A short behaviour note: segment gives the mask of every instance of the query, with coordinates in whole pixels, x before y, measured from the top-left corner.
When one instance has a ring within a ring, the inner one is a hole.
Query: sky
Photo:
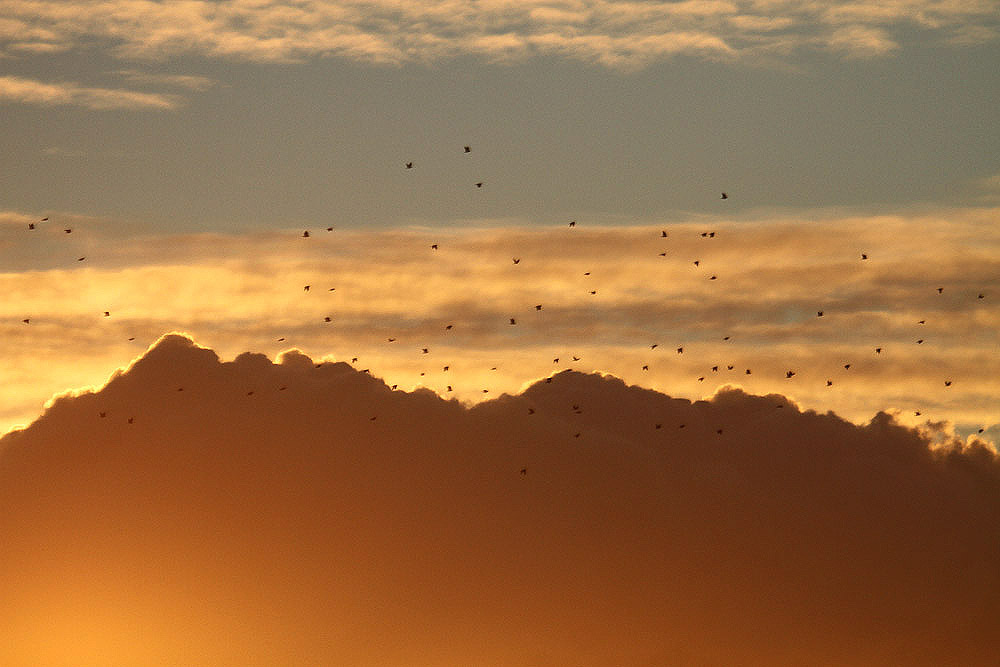
[[[0,478],[10,481],[0,538],[33,527],[5,556],[25,565],[24,582],[90,580],[67,600],[60,632],[76,638],[47,662],[100,663],[102,654],[138,656],[150,636],[86,641],[103,619],[81,613],[88,595],[105,596],[109,627],[124,628],[132,614],[162,614],[152,652],[185,660],[173,638],[196,630],[181,617],[204,584],[192,571],[218,572],[217,595],[196,614],[207,664],[246,662],[213,642],[235,617],[260,630],[267,599],[290,614],[249,652],[277,663],[325,651],[296,609],[312,609],[306,578],[283,580],[260,559],[242,565],[217,536],[201,551],[187,525],[201,521],[263,554],[293,525],[289,559],[323,579],[297,545],[335,552],[299,514],[313,506],[342,532],[360,529],[331,510],[351,488],[391,520],[365,529],[342,565],[354,569],[369,545],[382,561],[335,591],[346,628],[354,602],[387,652],[368,659],[396,664],[420,646],[427,664],[467,664],[476,650],[437,641],[459,618],[494,664],[559,664],[578,635],[596,638],[576,656],[582,664],[609,664],[629,631],[642,638],[630,664],[663,664],[663,654],[694,664],[896,664],[938,659],[943,649],[975,665],[983,654],[973,610],[995,610],[996,541],[996,447],[1000,437],[1000,7],[992,0],[797,0],[332,2],[319,0],[0,0],[0,434]],[[642,556],[632,575],[607,582],[608,604],[536,635],[556,596],[584,602],[555,553],[586,550],[579,575],[608,574],[627,552]],[[845,589],[826,610],[852,642],[829,642],[803,624],[802,644],[778,649],[760,640],[837,587],[807,578],[811,567]],[[519,410],[551,388],[548,378],[604,412],[579,431],[556,418],[538,432],[524,432]],[[486,571],[486,611],[473,613],[472,593],[455,588],[438,604],[428,591],[448,580],[430,561],[458,545],[465,530],[473,535],[467,562]],[[299,467],[350,464],[398,487],[398,497],[351,478],[306,498],[293,490],[314,479]],[[522,502],[509,516],[491,508],[546,462],[576,472]],[[20,629],[9,663],[42,651],[46,608],[61,596],[52,582]],[[241,532],[255,520],[230,501],[260,481],[276,504],[259,540]],[[523,535],[533,548],[518,563],[492,563],[486,555],[516,548],[511,534],[469,528],[481,521],[512,529],[538,508],[547,508]],[[804,557],[776,591],[789,613],[761,608],[766,562]],[[24,560],[90,531],[110,537],[79,559]],[[436,466],[385,452],[386,478],[356,449],[359,438],[385,447],[406,442]],[[163,452],[175,447],[192,466],[218,443],[221,492]],[[441,541],[416,539],[412,522],[462,502],[474,498],[466,516],[432,522]],[[856,570],[822,560],[830,539],[856,524],[865,538],[846,546]],[[598,500],[634,476],[650,513]],[[754,559],[733,570],[731,611],[714,613],[727,594],[709,581],[751,546]],[[420,579],[386,545],[399,530],[432,573]],[[55,500],[77,495],[108,509],[74,525]],[[408,424],[376,437],[367,411],[405,407]],[[724,428],[678,432],[682,412],[718,409]],[[483,492],[433,476],[457,449],[462,462],[450,472],[490,481]],[[179,564],[161,582],[141,564],[135,535],[153,536],[151,562]],[[496,592],[517,571],[527,573],[517,594],[533,602],[521,617]],[[567,427],[593,458],[534,458],[563,442]],[[757,493],[771,484],[807,508],[792,518]],[[815,494],[780,477],[833,460],[834,478],[810,472]],[[596,528],[619,524],[621,552],[601,553]],[[6,578],[3,590],[23,608],[39,586]],[[293,368],[284,394],[260,400],[261,382]],[[671,489],[687,472],[692,481],[679,492],[696,519],[673,515]],[[315,366],[377,394],[360,404]],[[128,506],[163,510],[163,524],[140,529]],[[161,500],[144,496],[127,480],[159,474]],[[394,644],[385,638],[408,621],[409,598],[423,625]],[[482,628],[507,626],[527,643],[522,654]],[[612,466],[620,445],[629,452],[611,484],[585,466]],[[661,607],[635,591],[646,588],[699,604]],[[429,504],[418,511],[401,501],[412,478]],[[938,542],[923,561],[904,548],[946,537],[965,551]],[[746,505],[719,528],[697,528],[734,503]],[[254,455],[241,473],[222,470],[245,446]],[[114,578],[141,586],[133,612]],[[873,637],[879,614],[898,620],[890,637]],[[663,555],[678,567],[659,580],[650,565]],[[933,629],[920,612],[960,610]],[[714,542],[727,546],[704,570],[695,566]],[[239,584],[268,571],[259,599]],[[379,594],[366,603],[361,582],[380,577]],[[780,403],[789,417],[747,417]],[[573,506],[599,513],[592,523],[569,517]],[[122,565],[102,579],[99,564],[118,555]],[[23,490],[51,475],[49,496]],[[294,466],[270,451],[294,443]],[[742,634],[730,626],[748,616],[762,619]],[[662,537],[673,529],[683,536],[673,553]],[[552,598],[530,593],[550,575]],[[930,516],[922,494],[947,501]],[[829,500],[846,487],[853,496],[843,507]],[[768,532],[789,553],[761,547]],[[661,431],[682,453],[662,454]],[[903,631],[909,621],[940,645]],[[680,646],[696,626],[707,628],[691,646]],[[191,402],[179,381],[204,388]],[[357,644],[339,658],[361,665]],[[430,444],[438,431],[449,444],[439,453]],[[788,449],[807,442],[815,460]],[[667,617],[677,630],[657,643]],[[313,450],[335,443],[338,459]]]

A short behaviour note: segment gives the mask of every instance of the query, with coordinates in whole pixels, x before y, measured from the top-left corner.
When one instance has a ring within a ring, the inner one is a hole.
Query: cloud
[[[168,663],[203,664],[665,664],[989,664],[997,653],[1000,469],[996,453],[982,443],[930,438],[879,413],[864,426],[800,409],[781,394],[757,396],[726,388],[704,402],[673,398],[605,376],[567,372],[470,409],[425,391],[402,393],[344,363],[322,363],[292,350],[277,363],[249,352],[227,362],[183,336],[166,336],[99,390],[56,399],[37,422],[0,440],[0,622],[6,630],[0,658],[4,664]]]
[[[49,83],[15,76],[1,76],[0,81],[0,101],[4,101],[45,106],[78,106],[93,110],[110,110],[114,109],[137,110],[166,110],[176,108],[180,100],[173,96],[117,89],[86,87],[70,82]]]
[[[605,372],[670,394],[692,397],[711,395],[720,385],[738,383],[752,393],[788,393],[807,408],[827,409],[860,423],[877,410],[900,410],[901,420],[914,425],[929,419],[954,421],[965,434],[997,423],[1000,369],[995,354],[1000,247],[994,207],[879,216],[812,215],[734,220],[719,218],[626,227],[581,222],[577,227],[458,227],[369,231],[315,227],[307,240],[300,229],[251,235],[130,236],[110,222],[53,220],[29,232],[21,217],[0,236],[9,268],[0,277],[0,355],[10,381],[0,388],[3,427],[30,421],[53,392],[98,382],[166,330],[184,329],[227,356],[252,348],[273,355],[293,345],[318,358],[333,354],[352,359],[405,389],[421,386],[471,403],[518,389],[526,380],[566,368]]]
[[[193,75],[169,74],[142,71],[133,69],[124,69],[116,73],[128,81],[141,84],[184,88],[193,91],[204,91],[214,86],[216,82],[208,77]]]
[[[396,0],[325,2],[314,0],[297,2],[193,1],[182,3],[155,3],[126,0],[99,3],[40,0],[10,0],[4,4],[8,17],[0,26],[0,43],[7,49],[46,49],[48,44],[80,44],[96,39],[111,44],[122,59],[161,60],[185,54],[259,62],[294,62],[329,56],[379,63],[431,62],[471,54],[506,63],[544,54],[629,70],[679,55],[716,60],[747,61],[820,49],[855,58],[883,57],[895,51],[907,29],[918,28],[924,35],[955,46],[995,42],[1000,26],[995,4],[988,1],[944,2],[933,0],[817,3],[810,0],[748,0],[730,2],[721,0],[553,2],[545,1],[458,3],[451,0],[400,3]]]

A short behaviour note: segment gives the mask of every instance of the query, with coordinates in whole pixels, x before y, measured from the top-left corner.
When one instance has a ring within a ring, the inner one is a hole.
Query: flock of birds
[[[28,224],[28,231],[35,231],[44,223],[51,222],[47,216]],[[715,364],[710,367],[710,373],[719,373],[723,365],[729,371],[735,371],[735,364]],[[704,231],[699,233],[701,238],[712,239],[716,238],[716,231]],[[784,374],[785,379],[791,380],[798,373],[793,369],[787,369]],[[402,164],[407,171],[415,168],[414,161],[406,161]],[[508,326],[518,326],[518,319],[511,315],[508,320]],[[512,265],[520,265],[523,258],[515,256],[511,258]],[[943,382],[944,387],[952,387],[953,379],[945,378]],[[466,144],[463,148],[463,154],[472,154],[472,147]],[[420,347],[419,353],[427,356],[431,350],[427,347]],[[723,190],[720,194],[719,200],[727,200],[731,197]],[[477,181],[472,184],[477,189],[483,189],[484,181]],[[860,261],[869,261],[869,253],[860,253]],[[433,243],[429,245],[431,251],[437,251],[440,247],[439,243]],[[580,406],[573,404],[572,409],[574,414],[581,414]],[[701,259],[694,259],[691,264],[698,269],[701,265]],[[455,327],[454,323],[449,323],[444,326],[444,331],[450,331]],[[828,377],[825,381],[826,388],[834,385],[834,380]],[[310,230],[303,230],[301,238],[311,238]],[[668,230],[661,230],[659,238],[669,238]],[[387,337],[387,344],[397,343],[398,337]],[[567,226],[572,229],[577,226],[577,220],[570,220]],[[534,304],[534,311],[543,311],[543,304]],[[310,292],[312,288],[311,283],[303,286],[303,292]],[[881,355],[882,347],[874,347],[873,351],[875,355]],[[850,371],[852,363],[843,363],[843,370]],[[26,325],[30,325],[32,321],[30,317],[26,317],[21,321]],[[328,315],[323,318],[325,323],[331,323],[334,318]],[[676,354],[684,354],[684,347],[680,346],[676,348]],[[711,274],[707,280],[714,281],[718,279],[718,274]],[[824,310],[817,310],[816,317],[824,318]],[[752,375],[752,368],[744,368],[743,374]],[[63,228],[64,234],[72,234],[73,228]],[[660,346],[657,342],[649,346],[650,350],[655,350]],[[935,288],[939,295],[944,293],[944,286]],[[641,371],[649,371],[649,364],[642,364]],[[105,310],[102,317],[111,317],[111,311]],[[706,381],[706,374],[696,378],[700,382]],[[453,392],[453,385],[447,385],[445,392]],[[656,430],[663,428],[663,423],[654,423]],[[84,262],[88,257],[82,256],[77,258],[77,262]],[[528,472],[525,466],[519,471],[522,476]],[[326,232],[334,232],[334,226],[324,228]],[[977,295],[980,300],[985,299],[986,295],[982,292]],[[560,357],[555,357],[552,364],[560,364]],[[449,371],[450,364],[442,366],[443,372]],[[722,341],[731,341],[731,336],[722,336]],[[128,416],[128,424],[134,423],[134,416]],[[589,290],[589,295],[596,296],[597,290]],[[916,339],[916,344],[923,344],[924,338]],[[285,337],[279,337],[276,342],[286,342]],[[353,356],[351,364],[358,363],[358,358]],[[102,411],[99,416],[104,419],[108,414]],[[919,320],[918,325],[925,325],[927,320]],[[718,428],[715,433],[721,435],[724,429]],[[581,360],[575,355],[571,357],[574,362]],[[660,252],[660,257],[667,257],[667,252]],[[914,416],[921,416],[921,411],[914,411]],[[581,433],[576,431],[573,437],[580,437]],[[529,408],[529,414],[534,414],[534,408]],[[680,423],[677,427],[685,428],[686,424]],[[489,389],[482,389],[483,394],[489,393]],[[248,391],[247,396],[253,395],[255,391]],[[133,342],[136,337],[132,336],[127,339]],[[399,385],[392,385],[391,389],[396,390]],[[372,416],[370,421],[375,421],[378,416]],[[337,288],[331,287],[327,290],[333,292]],[[367,367],[360,372],[369,373]],[[553,379],[549,377],[545,380],[550,383]],[[779,403],[776,407],[781,408],[785,406]],[[591,276],[588,271],[582,275]],[[983,433],[984,429],[980,428],[978,433]],[[179,387],[177,391],[183,391],[183,387]],[[489,370],[496,371],[496,366]],[[424,377],[425,372],[419,374]],[[279,390],[288,388],[283,386]]]

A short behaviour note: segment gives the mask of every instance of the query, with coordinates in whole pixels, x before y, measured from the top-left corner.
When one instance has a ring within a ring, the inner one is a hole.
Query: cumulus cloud
[[[946,2],[923,0],[818,3],[807,0],[701,0],[638,2],[609,0],[556,2],[546,1],[456,3],[450,0],[401,3],[394,0],[325,2],[317,0],[292,2],[194,1],[182,3],[52,1],[48,0],[7,0],[3,5],[7,18],[0,25],[0,43],[8,50],[81,43],[94,38],[107,40],[123,58],[163,59],[184,53],[265,62],[293,62],[327,55],[380,63],[429,62],[473,53],[495,61],[512,61],[543,54],[631,69],[680,54],[709,59],[752,60],[762,55],[817,49],[827,49],[851,57],[881,57],[895,49],[897,35],[913,27],[955,44],[985,43],[997,39],[1000,20],[995,4],[988,1]]]
[[[392,384],[408,388],[423,386],[470,403],[517,390],[525,381],[566,367],[610,372],[630,382],[689,397],[710,395],[721,385],[736,383],[755,393],[784,392],[804,405],[863,422],[877,409],[898,409],[906,423],[948,419],[968,433],[997,423],[1000,369],[995,355],[1000,246],[993,208],[892,216],[814,216],[734,221],[720,218],[631,227],[605,226],[582,221],[574,228],[486,227],[326,231],[318,224],[307,239],[301,229],[253,235],[122,236],[116,225],[54,220],[34,230],[12,224],[0,238],[6,249],[8,272],[0,275],[0,354],[10,381],[0,388],[4,427],[31,420],[49,396],[68,387],[96,383],[165,330],[184,329],[228,356],[253,348],[273,355],[293,345],[314,356],[354,357]]]
[[[344,363],[323,363],[291,350],[277,362],[246,352],[227,362],[183,336],[166,336],[99,390],[59,398],[34,425],[0,439],[0,622],[6,630],[0,653],[3,664],[237,664],[670,664],[990,664],[1000,649],[993,626],[1000,611],[1000,467],[995,451],[982,443],[932,440],[880,413],[860,427],[830,414],[803,412],[782,394],[756,396],[731,388],[694,403],[632,386],[612,377],[568,372],[470,409],[426,391],[403,393]]]
[[[118,89],[81,86],[72,82],[46,82],[15,76],[1,76],[0,81],[0,102],[4,101],[44,106],[78,106],[94,110],[124,109],[129,110],[165,110],[175,108],[178,104],[178,98],[166,95]]]

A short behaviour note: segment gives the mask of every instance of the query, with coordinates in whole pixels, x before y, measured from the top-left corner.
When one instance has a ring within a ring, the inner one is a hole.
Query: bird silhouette
[[[527,469],[526,467],[522,467],[519,472],[523,476],[527,475]]]
[[[569,222],[568,226],[571,227],[575,227],[576,223],[575,219],[574,221]]]
[[[535,306],[536,311],[538,311],[542,310],[542,306],[543,305],[539,304]]]
[[[422,354],[427,354],[429,353],[429,349],[427,348],[422,348]]]
[[[822,317],[824,311],[817,311],[817,315],[818,317]]]
[[[789,378],[793,377],[796,373],[794,371],[790,370],[786,371],[786,379]]]
[[[643,371],[647,371],[649,370],[649,366],[647,365],[643,365],[642,368]]]
[[[917,344],[922,344],[924,341],[924,339],[919,339],[915,342],[917,342]]]
[[[979,293],[978,295],[978,299],[984,299],[985,297],[986,296],[982,293]]]
[[[667,231],[663,230],[665,231],[661,231],[661,238],[667,238],[668,236],[668,235]]]
[[[327,227],[326,230],[328,232],[332,232],[334,228],[332,227]]]
[[[947,380],[943,382],[946,387],[948,386],[951,386],[952,382],[951,380]]]
[[[943,287],[939,287],[938,286],[937,291],[939,294],[943,293]]]
[[[476,182],[475,184],[476,188],[482,188],[483,186],[483,182]]]
[[[882,348],[880,347],[875,348],[875,354],[880,354],[882,350]]]
[[[110,312],[108,311],[104,311],[104,316],[106,317],[110,317]]]
[[[720,199],[728,199],[728,196],[726,192],[722,192],[721,195]]]
[[[28,324],[30,323],[30,318],[26,318],[22,320],[23,323]]]
[[[653,343],[655,344],[651,344],[650,349],[656,349],[654,348],[658,347],[658,343]]]
[[[306,292],[310,291],[310,285],[306,285],[303,287],[303,291],[307,291]]]
[[[850,365],[852,364],[848,363],[843,366],[846,371],[848,369],[852,366]]]
[[[35,223],[28,223],[28,229],[30,230],[34,230],[35,228]]]
[[[332,321],[332,320],[330,316],[326,316],[325,318],[324,316],[324,321],[328,323]]]
[[[515,318],[510,318],[510,325],[515,325],[516,323],[516,322]]]
[[[413,162],[406,162],[405,164],[405,168],[408,169],[412,169],[413,165]]]
[[[464,153],[470,153],[471,151],[471,147],[469,146],[464,146]]]
[[[518,264],[521,262],[520,258],[512,258],[513,264],[517,265]]]
[[[80,257],[79,257],[77,261],[83,261],[87,258],[84,256]]]
[[[862,260],[866,260],[868,259],[868,255],[864,253],[861,254],[861,258]]]
[[[72,229],[70,228],[66,228],[65,230],[64,228],[64,233],[68,234],[72,232]]]
[[[693,262],[695,266],[699,266],[700,264],[700,260],[696,260]]]
[[[716,366],[712,366],[711,369],[714,372],[718,372],[719,368],[717,365]]]
[[[710,280],[716,280],[717,278],[717,276],[716,275],[712,275],[710,278]]]
[[[828,387],[833,385],[833,383],[832,381],[828,379],[826,382],[826,386],[828,386]]]
[[[304,231],[302,235],[303,238],[308,238],[310,237],[310,233],[308,231]]]
[[[433,249],[437,250],[438,248],[438,244],[431,244],[430,248]]]
[[[677,351],[678,354],[682,354],[684,348],[682,347],[678,347],[676,351]]]
[[[448,324],[450,325],[446,325],[445,329],[447,330],[451,330],[452,329],[454,325],[452,324]]]

